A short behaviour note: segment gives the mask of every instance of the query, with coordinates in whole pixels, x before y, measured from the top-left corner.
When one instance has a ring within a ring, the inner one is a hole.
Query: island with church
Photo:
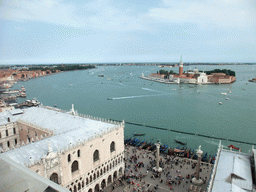
[[[179,72],[177,73],[176,74],[173,70],[169,71],[161,69],[160,71],[156,73],[152,73],[145,77],[143,73],[141,77],[143,79],[150,80],[163,83],[174,84],[178,84],[182,83],[189,84],[228,84],[232,83],[236,81],[235,73],[236,72],[229,69],[216,69],[208,71],[201,71],[196,68],[193,70],[189,70],[185,71],[183,70],[183,66],[182,55],[180,60],[179,67]]]

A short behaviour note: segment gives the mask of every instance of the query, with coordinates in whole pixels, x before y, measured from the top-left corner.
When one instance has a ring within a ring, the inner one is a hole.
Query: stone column
[[[156,157],[156,167],[152,168],[156,171],[161,172],[162,170],[161,166],[160,168],[159,165],[159,160],[160,160],[159,156],[160,146],[160,142],[159,142],[155,144],[157,149],[157,150],[156,154],[157,152]]]
[[[160,143],[157,143],[155,144],[157,149],[156,164],[156,168],[158,171],[159,167],[159,153],[160,147]]]
[[[201,149],[201,145],[200,145],[198,150],[197,151],[198,160],[197,164],[196,177],[192,179],[192,182],[195,184],[199,185],[203,184],[203,181],[200,179],[199,178],[200,166],[201,162],[201,158],[203,151]]]

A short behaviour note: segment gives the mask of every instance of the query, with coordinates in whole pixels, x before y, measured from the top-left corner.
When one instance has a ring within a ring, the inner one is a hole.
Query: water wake
[[[155,92],[159,92],[164,93],[161,91],[155,90],[147,88],[140,88],[147,91]]]
[[[144,95],[132,96],[122,97],[118,97],[112,98],[113,100],[128,99],[138,98],[147,97],[160,96],[165,95],[167,94],[156,94],[154,95]]]

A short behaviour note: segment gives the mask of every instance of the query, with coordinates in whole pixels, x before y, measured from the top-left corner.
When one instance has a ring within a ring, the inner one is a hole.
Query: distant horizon
[[[44,65],[48,66],[53,65],[89,65],[115,65],[122,64],[120,65],[129,64],[158,64],[156,65],[163,64],[169,64],[174,65],[172,64],[177,64],[180,62],[107,62],[100,62],[96,63],[47,63],[29,64],[0,64],[0,66],[20,66],[35,65],[39,65],[37,66]],[[204,64],[219,64],[240,65],[247,65],[245,64],[251,65],[255,65],[256,63],[256,62],[183,62],[183,64],[195,64],[193,65],[199,64],[197,65]]]

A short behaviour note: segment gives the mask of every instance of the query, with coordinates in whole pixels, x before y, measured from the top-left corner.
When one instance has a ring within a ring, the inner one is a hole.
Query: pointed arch
[[[115,142],[113,140],[110,145],[110,151],[111,153],[115,151]]]
[[[79,168],[78,162],[76,161],[74,161],[71,166],[71,171],[72,173],[78,170]]]

